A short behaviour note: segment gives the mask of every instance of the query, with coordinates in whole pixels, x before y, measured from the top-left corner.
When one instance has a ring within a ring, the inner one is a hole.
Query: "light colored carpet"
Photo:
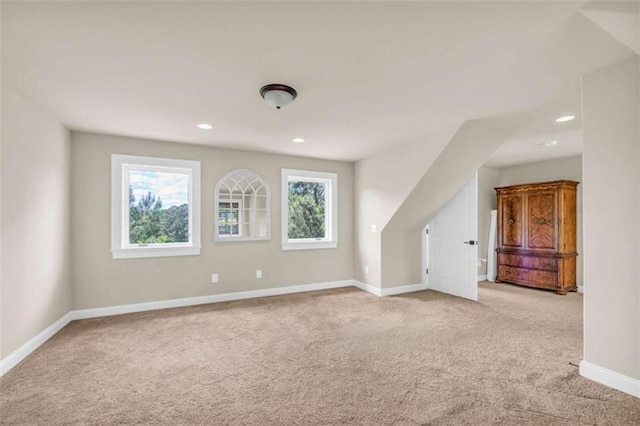
[[[72,322],[0,381],[2,424],[253,424],[258,425],[325,424],[519,424],[600,424],[623,425],[640,424],[640,400],[581,378],[575,365],[582,356],[582,296],[573,292],[566,296],[508,285],[481,284],[479,304],[430,291],[383,298],[350,288]]]

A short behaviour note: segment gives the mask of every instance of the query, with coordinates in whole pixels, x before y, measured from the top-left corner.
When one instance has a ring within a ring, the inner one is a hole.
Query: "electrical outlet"
[[[373,233],[377,232],[377,225],[371,225],[371,232],[375,232]]]
[[[262,270],[256,270],[256,278],[258,279],[262,278]]]
[[[217,273],[211,275],[211,282],[214,283],[218,283],[219,281],[219,277]]]
[[[364,273],[367,274],[369,273],[369,268],[370,267],[366,266],[364,268]]]

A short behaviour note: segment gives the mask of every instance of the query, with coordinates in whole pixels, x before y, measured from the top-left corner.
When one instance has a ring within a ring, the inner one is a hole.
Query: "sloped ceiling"
[[[628,56],[632,51],[612,38],[603,37],[601,29],[578,13],[583,2],[326,2],[63,2],[2,2],[2,84],[10,84],[48,109],[71,129],[200,144],[353,161],[406,142],[415,141],[465,120],[539,108],[552,118],[563,109],[579,108],[568,87],[584,72]],[[267,108],[257,92],[262,85],[273,82],[290,84],[299,91],[299,99],[281,112]],[[213,131],[201,131],[194,126],[202,121],[214,125]],[[307,138],[306,144],[292,144],[294,136]]]
[[[636,1],[622,2],[595,1],[582,8],[581,13],[609,33],[615,38],[636,53],[640,53],[639,11],[640,5]]]

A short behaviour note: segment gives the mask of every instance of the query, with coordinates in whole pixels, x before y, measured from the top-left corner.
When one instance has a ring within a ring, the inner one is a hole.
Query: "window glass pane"
[[[239,202],[220,202],[218,205],[218,233],[222,236],[240,235],[240,230],[238,226],[239,222]]]
[[[146,244],[189,243],[189,177],[187,173],[131,169],[129,173],[129,244]]]
[[[288,239],[325,239],[325,183],[319,182],[290,181],[288,185]]]
[[[264,210],[258,210],[257,213],[257,221],[261,229],[264,227],[266,227],[267,221],[266,216],[267,218],[267,212]]]
[[[225,175],[217,182],[215,192],[215,203],[218,217],[214,235],[215,241],[237,241],[269,238],[269,229],[265,226],[259,226],[256,213],[259,208],[268,212],[270,195],[267,184],[260,176],[249,170],[240,169],[231,171]]]
[[[266,196],[256,196],[256,208],[261,209],[266,209],[267,200]]]

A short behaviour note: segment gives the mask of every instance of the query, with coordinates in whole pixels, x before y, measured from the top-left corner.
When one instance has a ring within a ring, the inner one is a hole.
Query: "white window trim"
[[[219,234],[219,225],[216,220],[215,228],[216,239],[222,239],[239,240],[243,239],[242,233],[243,217],[241,217],[244,213],[244,205],[242,197],[236,197],[224,200],[220,200],[216,201],[215,210],[215,214],[216,218],[219,218],[219,213],[220,209],[219,205],[222,203],[229,203],[231,206],[234,202],[238,204],[238,234]]]
[[[163,158],[112,154],[111,163],[111,250],[113,259],[200,255],[200,221],[201,199],[200,180],[200,161],[179,160]],[[190,175],[189,197],[189,227],[190,241],[186,243],[139,245],[133,245],[127,244],[128,224],[128,209],[129,201],[128,172],[130,168],[184,172]]]
[[[259,174],[247,169],[236,169],[227,173],[217,182],[214,192],[214,241],[219,242],[254,241],[270,240],[271,236],[270,227],[271,229],[271,192],[268,183]],[[241,228],[243,224],[252,224],[244,221],[244,204],[243,199],[246,194],[242,188],[238,188],[242,191],[241,197],[234,197],[232,193],[234,188],[227,188],[231,191],[229,199],[225,198],[220,199],[220,190],[230,177],[234,177],[237,175],[245,175],[249,176],[260,184],[265,189],[265,208],[255,210],[264,210],[266,214],[266,235],[262,236],[243,236]],[[228,201],[230,199],[234,200],[239,199],[241,203],[240,207],[239,222],[239,229],[240,235],[236,235],[232,236],[219,233],[218,216],[219,218],[219,203]]]
[[[282,250],[294,250],[323,249],[336,248],[338,241],[338,197],[337,174],[333,173],[287,169],[282,169],[281,179],[282,199]],[[320,240],[314,239],[288,239],[288,202],[289,182],[292,180],[298,180],[312,182],[321,182],[328,183],[327,190],[325,190],[325,238]]]

